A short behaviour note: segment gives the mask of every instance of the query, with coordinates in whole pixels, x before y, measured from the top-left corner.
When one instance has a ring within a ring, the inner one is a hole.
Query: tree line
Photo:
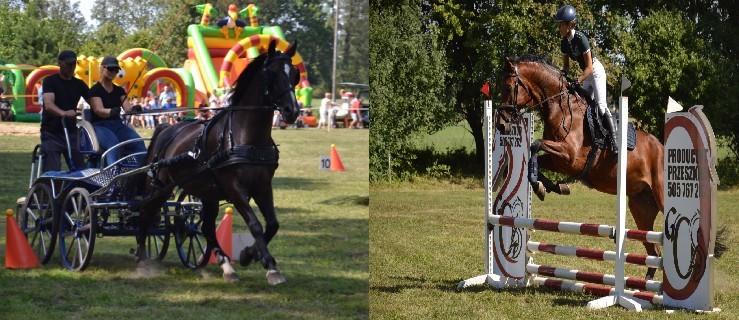
[[[187,58],[187,25],[200,23],[201,15],[194,10],[195,5],[209,2],[218,10],[219,16],[212,17],[212,23],[226,15],[229,4],[234,3],[241,10],[252,2],[260,8],[258,17],[260,25],[276,25],[281,27],[288,43],[299,42],[298,51],[305,62],[311,84],[316,95],[331,90],[334,16],[334,1],[328,0],[280,1],[271,0],[236,1],[232,0],[149,0],[144,2],[133,0],[94,0],[91,15],[92,21],[86,21],[77,1],[31,0],[0,0],[0,62],[38,66],[56,64],[57,53],[64,49],[73,49],[79,54],[90,56],[116,55],[128,49],[140,47],[154,50],[171,67],[181,67]],[[368,83],[369,67],[367,57],[369,49],[368,36],[368,2],[364,0],[347,0],[339,2],[338,50],[337,65],[337,83],[346,82]]]
[[[371,32],[370,79],[374,87],[373,124],[370,155],[371,179],[381,179],[410,169],[414,138],[466,121],[476,144],[476,161],[481,169],[484,155],[483,114],[481,85],[490,80],[492,101],[498,101],[502,67],[505,57],[532,54],[549,56],[556,66],[561,67],[560,37],[552,17],[564,3],[535,0],[508,1],[482,0],[461,1],[420,0],[391,1],[373,0],[370,5]],[[733,160],[739,153],[739,117],[734,107],[739,99],[739,35],[739,4],[730,0],[697,1],[677,0],[574,0],[568,3],[578,11],[578,28],[590,38],[593,51],[606,68],[609,105],[614,106],[620,93],[620,78],[625,75],[634,85],[624,93],[630,98],[630,117],[637,119],[637,126],[662,139],[665,107],[669,95],[687,108],[700,103],[712,124],[717,138],[733,152]],[[392,33],[404,36],[402,43],[397,43]]]

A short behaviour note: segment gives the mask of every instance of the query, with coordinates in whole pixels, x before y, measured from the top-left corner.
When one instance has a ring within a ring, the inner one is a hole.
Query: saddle
[[[609,147],[614,151],[618,146],[606,146],[609,135],[598,115],[596,103],[583,88],[579,87],[576,90],[579,95],[585,98],[587,105],[585,119],[587,122],[594,148],[601,149]],[[633,123],[629,122],[627,132],[627,149],[630,151],[634,150],[637,142],[635,130]],[[618,113],[614,113],[613,116],[617,132],[620,128],[618,122]]]

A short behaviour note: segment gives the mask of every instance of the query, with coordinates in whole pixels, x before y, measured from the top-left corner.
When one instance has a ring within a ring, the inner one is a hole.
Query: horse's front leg
[[[532,143],[530,148],[529,171],[529,180],[535,193],[539,199],[543,201],[546,193],[553,192],[562,195],[568,195],[570,190],[566,183],[562,182],[554,183],[543,174],[540,169],[542,168],[554,171],[553,158],[556,157],[564,158],[563,160],[568,161],[569,157],[567,153],[561,152],[561,142],[555,142],[548,140],[544,140],[538,139]],[[537,154],[541,149],[547,153],[541,155]]]
[[[218,213],[218,201],[212,201],[202,200],[202,233],[206,240],[207,244],[206,254],[202,259],[210,259],[210,252],[212,252],[215,256],[217,264],[223,269],[223,277],[226,282],[236,282],[240,279],[231,265],[231,260],[221,248],[217,240],[215,223]],[[208,250],[212,247],[212,251]]]
[[[262,226],[251,207],[249,206],[247,197],[242,197],[234,199],[233,203],[246,222],[255,241],[255,245],[243,249],[240,255],[239,261],[242,266],[248,266],[252,261],[257,260],[261,262],[264,268],[268,269],[267,276],[268,282],[273,285],[284,283],[285,279],[276,267],[276,261],[269,251],[267,245],[276,233],[279,226],[276,219],[272,199],[272,192],[271,188],[260,195],[255,197],[255,201],[264,215],[267,226],[266,234],[263,230]]]

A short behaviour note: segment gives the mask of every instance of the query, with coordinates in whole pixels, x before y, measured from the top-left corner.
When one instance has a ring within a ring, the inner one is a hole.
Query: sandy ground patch
[[[39,136],[39,127],[37,126],[20,125],[12,122],[0,122],[0,136],[8,135],[15,136]]]

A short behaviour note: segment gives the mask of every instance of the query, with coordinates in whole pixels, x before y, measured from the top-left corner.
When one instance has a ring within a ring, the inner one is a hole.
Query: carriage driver
[[[128,113],[141,111],[141,105],[132,106],[128,100],[126,92],[122,87],[115,85],[112,81],[120,70],[118,60],[113,56],[107,56],[102,59],[99,71],[100,77],[100,81],[94,85],[90,90],[90,104],[93,112],[91,121],[98,139],[101,149],[107,150],[121,142],[133,139],[140,138],[140,136],[120,118],[121,109]],[[125,147],[130,153],[146,152],[146,148],[143,142],[141,141],[130,144]],[[109,152],[105,160],[106,165],[110,165],[120,158],[119,152]],[[140,161],[143,156],[138,159]]]
[[[607,129],[610,136],[610,142],[614,153],[618,153],[617,146],[615,139],[615,126],[606,102],[606,74],[603,66],[594,55],[590,47],[589,40],[582,32],[574,29],[577,21],[577,14],[575,8],[569,5],[565,5],[559,9],[555,16],[554,20],[559,23],[559,32],[563,38],[561,42],[561,49],[563,56],[563,73],[567,74],[570,69],[570,59],[576,60],[583,71],[578,77],[577,80],[591,97],[596,102],[603,126]]]

